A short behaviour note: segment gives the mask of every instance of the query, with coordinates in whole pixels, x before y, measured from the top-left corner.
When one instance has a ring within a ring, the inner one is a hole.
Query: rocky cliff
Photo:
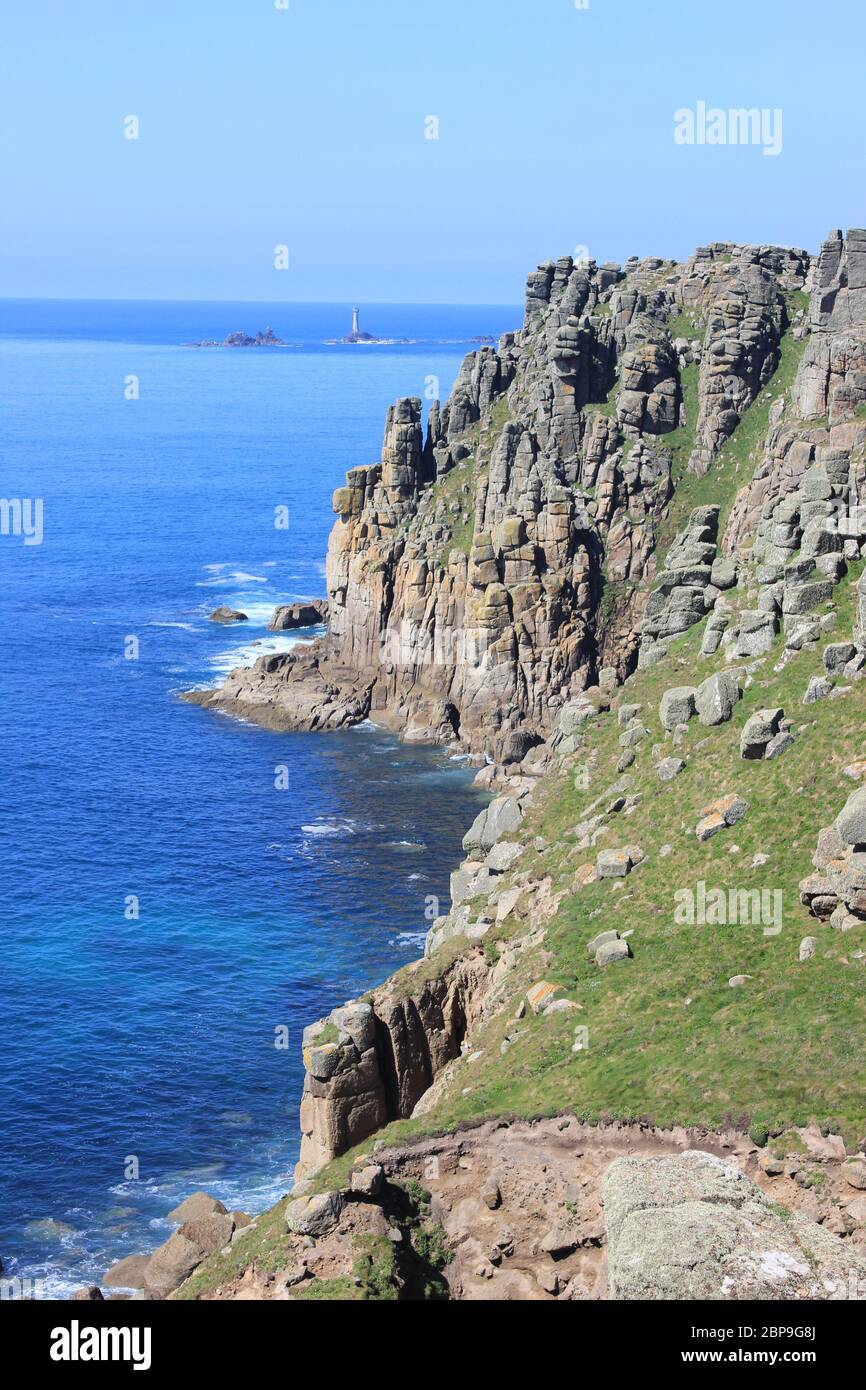
[[[234,672],[215,700],[266,722],[293,728],[333,728],[370,716],[412,737],[453,740],[507,763],[519,762],[553,729],[559,709],[611,667],[621,680],[635,666],[649,582],[658,569],[658,531],[683,471],[704,474],[779,363],[781,338],[794,319],[806,332],[802,295],[811,264],[804,252],[722,244],[701,249],[686,263],[634,258],[623,267],[559,259],[529,275],[523,329],[466,357],[448,404],[432,404],[425,434],[420,400],[402,399],[388,411],[380,462],[352,470],[333,498],[337,516],[327,557],[329,634],[309,652],[264,657],[251,671]],[[818,265],[827,301],[833,263],[826,250]],[[828,328],[842,308],[820,310]],[[683,608],[680,631],[694,610]]]
[[[593,1124],[614,1117],[735,1132],[741,1166],[808,1192],[808,1213],[833,1239],[793,1232],[784,1258],[809,1266],[813,1249],[838,1273],[832,1239],[866,1250],[866,1209],[820,1168],[832,1156],[860,1192],[864,1072],[851,1040],[864,1032],[866,821],[850,780],[866,775],[866,579],[866,232],[832,233],[817,258],[786,248],[710,245],[682,264],[651,259],[612,265],[546,263],[528,278],[523,329],[466,358],[448,404],[433,404],[425,432],[419,400],[401,400],[388,413],[381,461],[352,471],[337,494],[328,555],[328,635],[307,647],[233,673],[221,689],[192,697],[276,727],[331,730],[370,716],[412,738],[446,740],[484,761],[478,779],[497,794],[467,833],[448,911],[431,923],[425,959],[306,1030],[301,1160],[288,1229],[325,1214],[324,1234],[347,1221],[350,1241],[366,1191],[345,1185],[342,1154],[364,1172],[381,1146],[499,1117],[573,1114]],[[624,1251],[641,1222],[663,1246],[693,1200],[667,1186],[651,1219],[626,1212],[615,1236]],[[612,1296],[647,1297],[649,1275],[613,1253]],[[576,1264],[568,1283],[544,1272],[549,1296],[598,1296],[599,1280]],[[774,1221],[751,1190],[740,1187],[748,1241],[759,1243]],[[700,1216],[735,1248],[738,1223],[714,1210],[711,1190]],[[458,1297],[482,1278],[496,1284],[503,1254],[453,1282]],[[745,1266],[713,1258],[704,1281],[741,1279]],[[602,1206],[621,1201],[612,1177],[597,1199]],[[443,1221],[456,1248],[470,1237]],[[783,1296],[804,1296],[796,1277]]]

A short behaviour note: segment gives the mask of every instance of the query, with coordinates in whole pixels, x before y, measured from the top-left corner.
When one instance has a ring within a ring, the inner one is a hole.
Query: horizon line
[[[175,304],[266,304],[272,307],[308,305],[319,305],[339,307],[351,306],[358,302],[359,308],[366,304],[381,307],[423,307],[514,308],[523,306],[518,302],[484,300],[472,301],[442,300],[330,300],[308,299],[284,300],[192,297],[187,298],[129,296],[44,295],[36,296],[6,295],[0,294],[0,303],[106,303]]]

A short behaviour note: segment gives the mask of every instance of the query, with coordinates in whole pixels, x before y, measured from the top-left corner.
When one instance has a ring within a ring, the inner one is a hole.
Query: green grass
[[[352,1278],[344,1277],[308,1280],[292,1289],[293,1297],[301,1301],[362,1301],[368,1296],[364,1288],[355,1284]]]
[[[431,551],[431,557],[442,564],[450,551],[456,549],[467,555],[470,553],[474,531],[474,502],[475,484],[477,480],[475,455],[470,455],[426,490],[417,514],[413,520],[416,527],[434,516],[437,507],[441,502],[447,509],[455,502],[460,506],[459,514],[447,511],[441,522],[451,530],[451,538]],[[463,489],[468,481],[471,490],[466,494]]]
[[[683,338],[691,341],[697,338],[703,338],[704,328],[699,322],[695,312],[687,309],[682,309],[678,315],[668,320],[665,327],[672,340]]]
[[[619,381],[617,377],[612,384],[604,401],[597,403],[588,403],[585,408],[586,413],[594,412],[616,420],[617,412],[617,401],[619,389]]]

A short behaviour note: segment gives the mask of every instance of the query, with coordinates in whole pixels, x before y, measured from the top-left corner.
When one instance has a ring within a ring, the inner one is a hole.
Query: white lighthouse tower
[[[354,339],[360,336],[359,319],[359,311],[358,307],[354,307],[352,313],[352,326],[351,335]]]

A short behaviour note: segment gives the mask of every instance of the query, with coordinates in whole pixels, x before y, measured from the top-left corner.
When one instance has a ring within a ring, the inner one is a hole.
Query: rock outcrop
[[[833,824],[820,832],[813,860],[816,872],[800,882],[800,899],[814,917],[828,921],[832,927],[840,931],[848,931],[866,923],[866,789],[861,788],[851,794]]]
[[[319,598],[276,607],[267,628],[272,631],[285,631],[312,627],[327,622],[328,602]]]
[[[841,1300],[866,1298],[866,1260],[847,1251],[837,1237],[806,1218],[780,1211],[739,1168],[703,1151],[689,1151],[677,1156],[620,1158],[610,1166],[601,1185],[608,1241],[609,1297],[620,1300]]]
[[[408,1118],[444,1066],[459,1055],[488,970],[481,956],[471,956],[459,959],[452,968],[425,980],[413,991],[411,978],[393,982],[372,994],[371,1001],[345,1005],[304,1031],[305,1080],[301,1109],[302,1144],[295,1178],[299,1181],[331,1159],[364,1140],[392,1119]]]

